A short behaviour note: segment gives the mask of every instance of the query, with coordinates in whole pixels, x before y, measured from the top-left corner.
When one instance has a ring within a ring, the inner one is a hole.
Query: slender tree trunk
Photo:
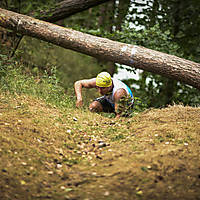
[[[99,18],[99,23],[100,27],[102,27],[107,31],[111,33],[114,31],[112,30],[117,30],[121,31],[122,25],[128,12],[128,11],[130,4],[130,0],[119,0],[117,4],[116,1],[111,1],[105,5],[105,4],[101,6],[101,15]],[[117,68],[115,62],[105,62],[105,60],[102,62],[105,63],[108,68],[108,72],[112,75],[116,72]],[[116,12],[117,10],[117,14]]]
[[[108,32],[111,33],[113,32],[114,19],[115,13],[115,1],[110,1],[109,3],[101,5],[100,10],[99,23],[99,27]],[[105,60],[98,60],[98,62],[104,66],[106,66],[106,70],[111,74],[112,77],[115,72],[116,72],[116,68],[115,63],[104,59]]]
[[[109,3],[101,5],[100,9],[99,24],[100,28],[102,28],[107,31],[111,33],[113,32],[113,28],[112,30],[114,23],[114,18],[115,12],[114,14],[115,5],[115,1],[110,1]]]
[[[158,15],[159,8],[159,4],[158,0],[154,0],[153,2],[152,9],[149,19],[150,20],[149,23],[149,27],[151,27],[155,26],[156,23],[157,25],[157,17],[159,14]]]
[[[128,14],[128,10],[130,6],[131,1],[129,0],[119,0],[118,10],[116,22],[116,30],[122,31],[122,25],[124,21],[127,14]]]
[[[114,41],[107,39],[86,34],[67,28],[65,28],[27,16],[8,11],[0,8],[0,25],[6,28],[11,29],[19,33],[40,39],[60,46],[69,49],[76,51],[95,57],[99,57],[103,59],[130,66],[141,69],[183,82],[199,89],[200,89],[200,64],[171,55],[148,49],[140,46],[132,45]]]
[[[61,2],[56,4],[55,8],[49,9],[51,10],[47,12],[42,14],[43,16],[39,19],[50,22],[55,22],[68,17],[74,14],[88,9],[95,6],[102,4],[102,3],[110,1],[111,0],[65,0]]]

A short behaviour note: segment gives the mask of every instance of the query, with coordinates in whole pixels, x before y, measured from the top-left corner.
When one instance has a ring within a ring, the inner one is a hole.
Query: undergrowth
[[[54,66],[48,74],[47,71],[35,73],[32,69],[26,67],[21,63],[13,59],[8,59],[8,57],[0,54],[0,88],[1,92],[7,93],[15,95],[17,94],[19,95],[24,94],[31,95],[40,99],[44,100],[48,103],[56,106],[64,108],[69,107],[73,107],[73,101],[74,97],[72,95],[72,89],[68,89],[67,94],[65,93],[64,89],[60,86],[58,77],[57,76],[57,70]]]

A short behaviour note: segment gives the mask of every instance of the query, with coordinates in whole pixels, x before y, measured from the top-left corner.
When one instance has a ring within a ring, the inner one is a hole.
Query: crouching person
[[[102,72],[98,74],[96,78],[81,80],[75,82],[74,87],[77,101],[76,102],[76,107],[82,107],[83,105],[82,92],[82,88],[96,88],[98,91],[102,96],[98,98],[95,99],[89,106],[90,111],[95,112],[107,112],[111,113],[113,112],[115,113],[117,118],[121,116],[127,116],[128,113],[133,109],[133,105],[134,101],[133,95],[130,89],[126,84],[119,80],[114,78],[111,78],[110,74],[106,72]]]

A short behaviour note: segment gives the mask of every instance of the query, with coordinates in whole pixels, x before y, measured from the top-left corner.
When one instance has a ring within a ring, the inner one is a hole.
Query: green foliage
[[[44,14],[43,13],[50,11],[49,10],[54,8],[57,1],[55,0],[36,0],[32,1],[22,0],[6,0],[8,1],[3,1],[0,5],[3,8],[14,11],[20,13],[33,16],[36,17],[40,17]]]
[[[36,39],[28,37],[24,37],[19,49],[20,51],[17,56],[20,58],[21,57],[31,65],[33,65],[33,68],[37,67],[42,70],[50,71],[52,66],[57,66],[58,72],[59,72],[58,76],[59,76],[63,87],[67,90],[68,88],[73,87],[74,82],[79,79],[93,77],[101,70],[97,63],[95,59],[86,55],[82,54],[53,45],[43,41]]]
[[[181,47],[183,54],[184,52],[184,57],[189,58],[199,63],[199,49],[200,39],[197,33],[199,33],[200,29],[200,19],[199,17],[200,1],[192,0],[188,1],[172,0],[164,1],[166,0],[158,0],[154,1],[148,0],[139,4],[135,2],[132,3],[132,8],[129,10],[129,14],[127,18],[128,22],[133,24],[138,27],[139,26],[148,29],[159,23],[162,32],[170,31],[173,41],[177,42],[177,44]]]
[[[138,113],[143,111],[147,108],[147,104],[143,103],[145,102],[143,101],[138,97],[134,97],[134,102],[132,105],[131,101],[132,103],[132,98],[128,97],[124,97],[123,99],[122,97],[118,103],[118,107],[116,113],[119,113],[121,116],[126,117],[132,117],[136,114],[138,114]]]
[[[5,55],[0,55],[2,60],[0,63],[0,90],[3,92],[7,92],[15,95],[26,94],[38,97],[53,105],[61,107],[72,107],[74,103],[73,101],[72,90],[70,94],[69,90],[66,96],[64,89],[60,86],[59,81],[57,75],[57,71],[55,67],[51,68],[51,76],[46,72],[42,75],[36,74],[38,75],[33,75],[33,73],[23,66],[17,61],[13,59],[8,59]]]
[[[134,108],[133,106],[134,113],[138,113],[144,111],[146,108],[147,110],[147,104],[144,103],[146,102],[142,99],[138,97],[134,97]]]
[[[136,85],[135,91],[135,95],[141,98],[144,103],[149,107],[162,107],[168,104],[177,103],[182,103],[185,105],[198,106],[199,104],[200,94],[198,90],[189,86],[173,80],[148,72],[141,72],[139,80],[130,79],[125,81],[128,85],[132,85],[132,84]],[[162,52],[181,57],[184,57],[184,53],[182,48],[175,42],[173,40],[172,36],[169,31],[162,32],[158,24],[153,27],[147,30],[143,30],[135,32],[135,30],[128,27],[128,25],[124,26],[124,32],[119,32],[115,35],[118,41],[139,45]]]

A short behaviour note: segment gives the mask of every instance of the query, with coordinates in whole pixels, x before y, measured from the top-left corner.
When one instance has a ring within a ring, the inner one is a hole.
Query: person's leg
[[[89,107],[90,111],[95,112],[114,112],[114,106],[109,102],[108,101],[103,95],[102,97],[100,97],[96,99],[91,103]]]
[[[89,106],[89,110],[92,112],[102,112],[103,111],[103,107],[101,103],[97,101],[93,101]]]

